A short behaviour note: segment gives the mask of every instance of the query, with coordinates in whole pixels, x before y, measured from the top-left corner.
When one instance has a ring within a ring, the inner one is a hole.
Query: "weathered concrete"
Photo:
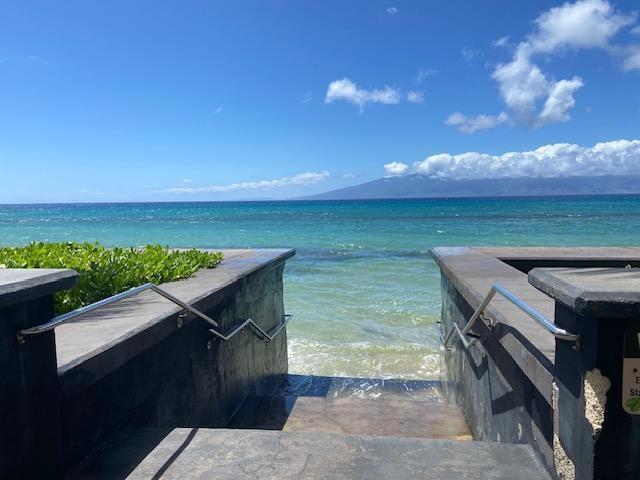
[[[53,293],[60,289],[67,288],[75,283],[76,273],[70,270],[26,270],[0,269],[0,364],[3,368],[0,386],[0,478],[54,478],[62,473],[58,385],[57,381],[55,349],[53,331],[28,337],[24,344],[19,344],[16,333],[20,330],[47,322],[53,315]]]
[[[325,398],[321,397],[254,397],[247,399],[232,421],[229,427],[277,430],[297,432],[318,432],[384,436],[394,436],[439,439],[472,440],[472,436],[461,408],[454,404],[392,399]]]
[[[624,318],[640,315],[640,269],[632,268],[535,268],[529,272],[529,282],[536,287],[580,315],[594,317]]]
[[[372,437],[318,433],[280,432],[252,430],[226,430],[184,429],[147,431],[125,431],[90,458],[70,476],[68,480],[101,479],[215,479],[384,479],[401,480],[417,478],[439,480],[550,480],[529,447],[522,445],[508,445],[485,442],[465,442],[387,437]]]
[[[481,344],[466,351],[456,337],[451,339],[450,348],[444,351],[446,369],[442,381],[448,399],[461,403],[475,440],[530,444],[544,459],[549,470],[553,467],[551,407],[539,385],[551,390],[552,374],[538,360],[539,353],[530,352],[517,334],[507,344],[505,334],[493,336],[491,332],[481,321],[473,331],[481,337]],[[476,308],[468,304],[447,277],[443,275],[442,286],[442,327],[446,333],[454,322],[463,327]],[[490,310],[493,317],[497,311]]]
[[[640,447],[640,416],[627,413],[623,408],[623,355],[626,331],[632,331],[631,344],[637,352],[640,327],[640,277],[637,269],[570,268],[535,269],[528,274],[533,284],[556,299],[555,323],[581,337],[578,349],[568,342],[558,341],[556,347],[556,363],[555,374],[557,387],[556,428],[557,445],[573,463],[574,469],[564,478],[575,478],[579,480],[604,479],[628,480],[640,478],[640,463],[637,458]],[[630,372],[634,380],[633,385],[640,389],[640,376]]]
[[[640,268],[640,248],[634,247],[474,247],[475,251],[497,258],[525,273],[536,267],[623,267],[629,265]]]
[[[62,427],[66,467],[72,466],[94,447],[123,426],[138,425],[164,427],[223,427],[249,394],[269,395],[287,372],[286,331],[268,344],[247,329],[226,343],[209,334],[210,325],[197,317],[179,318],[181,308],[151,292],[146,292],[94,312],[79,321],[60,327],[56,333],[62,407]],[[290,250],[254,250],[229,252],[218,269],[199,271],[194,278],[161,286],[171,293],[214,318],[220,325],[219,330],[225,332],[247,318],[251,318],[267,331],[278,325],[284,313],[282,282],[283,263],[295,253]]]
[[[485,312],[496,324],[492,329],[486,318],[478,322],[472,331],[481,341],[467,351],[455,337],[445,354],[447,373],[446,391],[461,402],[476,438],[519,443],[531,443],[541,455],[547,466],[564,479],[606,479],[639,478],[637,455],[640,423],[623,413],[621,406],[621,361],[624,330],[631,327],[638,328],[640,279],[636,269],[609,268],[640,264],[640,249],[636,248],[477,248],[455,247],[434,249],[433,254],[442,272],[443,330],[445,334],[455,322],[461,327],[466,323],[493,283],[498,282],[560,326],[581,337],[578,349],[573,342],[558,340],[513,306],[496,296]],[[530,286],[524,273],[529,271]],[[536,269],[551,265],[554,269]]]
[[[38,298],[48,296],[58,291],[70,288],[75,285],[77,274],[75,271],[68,269],[12,269],[0,268],[0,307],[19,303]]]
[[[427,401],[435,403],[445,403],[440,382],[436,380],[415,380],[354,377],[335,377],[308,375],[288,374],[283,382],[274,395],[279,397],[294,396],[304,396],[334,398],[350,398],[373,399]]]

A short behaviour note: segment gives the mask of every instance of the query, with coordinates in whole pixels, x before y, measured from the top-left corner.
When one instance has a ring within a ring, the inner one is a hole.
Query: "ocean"
[[[29,205],[0,205],[0,245],[21,245],[33,241],[99,241],[109,246],[139,246],[154,242],[173,247],[293,247],[298,255],[288,262],[285,272],[285,307],[295,317],[288,328],[290,367],[292,373],[386,378],[429,379],[437,377],[440,365],[438,340],[433,326],[440,312],[440,280],[438,270],[427,252],[433,246],[470,245],[523,246],[640,245],[640,196],[598,196],[584,197],[382,200],[363,201],[174,203]]]

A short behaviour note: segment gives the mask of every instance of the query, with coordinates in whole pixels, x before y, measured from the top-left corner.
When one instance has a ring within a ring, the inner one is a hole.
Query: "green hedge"
[[[35,243],[15,248],[8,247],[0,248],[0,268],[70,268],[76,270],[79,275],[77,286],[73,289],[57,293],[55,297],[55,308],[56,314],[64,313],[124,291],[148,282],[161,283],[190,277],[200,268],[215,268],[222,259],[222,253],[197,250],[176,251],[159,245],[149,245],[141,249],[131,248],[107,248],[98,243]]]

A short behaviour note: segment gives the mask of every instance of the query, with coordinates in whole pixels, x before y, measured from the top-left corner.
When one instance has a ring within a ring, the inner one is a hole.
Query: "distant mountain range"
[[[530,177],[466,180],[436,179],[416,174],[394,177],[387,177],[361,184],[303,198],[313,200],[414,198],[459,197],[520,196],[596,195],[613,194],[640,194],[640,176],[575,176],[544,178],[528,178]]]

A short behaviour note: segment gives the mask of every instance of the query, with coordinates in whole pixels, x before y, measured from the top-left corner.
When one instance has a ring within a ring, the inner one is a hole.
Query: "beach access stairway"
[[[122,431],[99,448],[66,477],[73,480],[119,478],[143,479],[176,478],[184,479],[243,478],[270,479],[320,479],[391,478],[396,480],[422,478],[427,479],[550,479],[548,474],[530,446],[474,441],[462,411],[457,405],[446,403],[441,393],[439,382],[366,379],[288,375],[282,387],[272,396],[249,396],[225,428],[129,428]]]

